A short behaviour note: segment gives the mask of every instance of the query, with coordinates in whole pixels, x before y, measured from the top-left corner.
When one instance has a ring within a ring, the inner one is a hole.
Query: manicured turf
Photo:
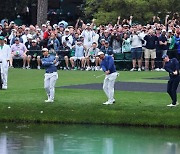
[[[43,86],[44,70],[33,70],[11,69],[10,68],[9,73],[8,90],[0,90],[0,121],[33,122],[77,123],[102,124],[111,124],[134,125],[161,126],[166,127],[164,126],[179,127],[180,125],[180,107],[170,108],[165,106],[171,102],[169,96],[165,93],[155,92],[157,93],[149,92],[134,92],[116,91],[115,93],[116,103],[107,107],[101,104],[107,100],[103,90],[92,90],[66,89],[56,88],[55,102],[52,104],[48,103],[44,103],[46,96]],[[97,78],[94,77],[100,75],[104,72],[70,71],[58,71],[59,77],[56,85],[57,87],[62,86],[92,83],[102,83],[104,78],[105,77]],[[163,80],[145,79],[148,78],[154,78],[163,77],[169,75],[165,72],[120,72],[120,76],[118,77],[117,81],[136,82],[161,83],[166,83],[167,81]]]

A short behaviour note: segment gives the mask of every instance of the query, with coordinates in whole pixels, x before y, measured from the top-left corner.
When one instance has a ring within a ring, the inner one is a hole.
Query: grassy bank
[[[138,92],[115,91],[116,104],[109,106],[105,106],[101,104],[106,101],[105,93],[101,90],[93,90],[89,89],[85,90],[73,89],[66,89],[56,88],[55,103],[49,104],[44,103],[46,96],[43,86],[43,78],[44,70],[33,70],[11,69],[9,72],[9,89],[6,91],[0,91],[0,121],[32,122],[44,122],[67,123],[78,123],[101,124],[111,124],[134,125],[159,126],[163,126],[180,127],[180,107],[172,108],[165,107],[170,103],[169,97],[166,93]],[[57,87],[66,85],[70,85],[92,83],[102,83],[103,78],[95,78],[94,75],[101,75],[103,72],[69,71],[59,71],[59,78],[56,85]],[[168,82],[164,80],[154,80],[148,78],[153,78],[167,76],[167,72],[120,72],[120,75],[117,80],[119,81],[134,82],[163,83]]]

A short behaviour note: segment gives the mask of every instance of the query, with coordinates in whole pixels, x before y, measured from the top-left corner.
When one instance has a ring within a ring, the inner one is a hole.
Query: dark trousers
[[[162,60],[163,62],[162,58],[163,52],[161,50],[157,50],[156,53],[156,61],[155,59],[156,62],[155,67],[158,68],[162,68],[163,67]]]
[[[167,88],[167,92],[170,96],[172,100],[172,104],[175,105],[177,101],[177,89],[180,81],[180,77],[178,76],[174,78],[170,78],[170,80],[168,82]]]

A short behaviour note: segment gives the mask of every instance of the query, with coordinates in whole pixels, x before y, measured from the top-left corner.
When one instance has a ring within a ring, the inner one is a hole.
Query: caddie
[[[48,98],[48,99],[44,101],[46,102],[53,103],[54,101],[55,89],[55,85],[56,81],[58,78],[57,67],[56,67],[58,64],[58,60],[56,56],[52,55],[50,55],[48,50],[47,48],[43,48],[42,51],[44,57],[41,59],[42,63],[42,66],[45,68],[44,87],[46,91]]]
[[[6,90],[7,88],[8,71],[8,70],[10,57],[11,55],[11,49],[7,44],[6,46],[4,39],[6,39],[2,36],[0,36],[0,65],[1,75],[2,85],[2,89]]]

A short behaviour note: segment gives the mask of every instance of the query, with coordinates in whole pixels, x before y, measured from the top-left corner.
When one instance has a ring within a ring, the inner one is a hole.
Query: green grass
[[[0,121],[32,122],[67,123],[78,123],[101,124],[130,125],[174,127],[180,127],[180,107],[172,108],[165,107],[167,104],[171,102],[169,97],[166,93],[140,92],[135,92],[115,91],[116,104],[108,106],[101,105],[107,100],[103,90],[93,90],[89,89],[85,90],[56,88],[55,102],[52,104],[48,104],[44,103],[46,96],[43,86],[44,70],[33,70],[9,69],[8,90],[0,90]],[[58,71],[59,78],[56,84],[57,87],[68,85],[72,85],[92,83],[102,83],[104,78],[95,78],[94,75],[100,75],[104,72],[68,71]],[[137,82],[160,83],[165,83],[168,81],[162,80],[158,80],[146,79],[149,78],[163,77],[169,75],[165,72],[120,72],[120,75],[116,81],[129,82]]]

